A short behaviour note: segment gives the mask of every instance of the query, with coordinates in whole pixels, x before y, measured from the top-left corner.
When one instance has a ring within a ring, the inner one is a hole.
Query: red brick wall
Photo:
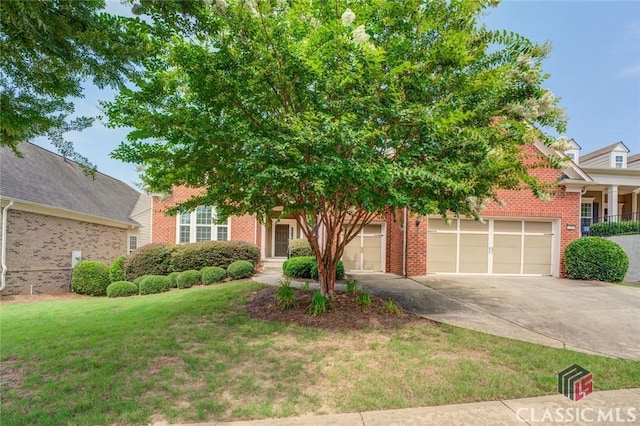
[[[404,218],[402,208],[395,213],[395,215],[389,211],[386,216],[387,225],[386,228],[386,272],[393,273],[399,275],[403,275],[403,234]]]
[[[238,217],[231,217],[231,240],[236,241],[243,241],[252,243],[256,243],[256,221],[255,216],[246,215]]]

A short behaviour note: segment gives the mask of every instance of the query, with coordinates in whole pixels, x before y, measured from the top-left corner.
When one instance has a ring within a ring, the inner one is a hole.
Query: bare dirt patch
[[[248,299],[247,309],[251,317],[267,321],[277,321],[287,323],[293,323],[303,326],[316,327],[330,329],[353,329],[394,327],[414,323],[437,325],[438,324],[401,309],[396,313],[390,313],[385,309],[387,302],[375,296],[371,296],[371,305],[366,306],[358,305],[353,294],[345,293],[338,293],[327,303],[327,312],[318,316],[309,315],[309,310],[312,305],[312,293],[308,291],[296,290],[297,307],[283,310],[278,307],[275,297],[276,287],[268,287],[251,294]]]
[[[23,295],[18,295],[4,296],[0,297],[0,304],[30,303],[37,302],[59,300],[63,300],[86,299],[91,297],[89,296],[80,295],[73,293],[62,293],[58,294],[45,294]]]

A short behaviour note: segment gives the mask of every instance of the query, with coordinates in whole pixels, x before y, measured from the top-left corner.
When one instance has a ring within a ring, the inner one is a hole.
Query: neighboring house
[[[637,218],[640,183],[640,171],[631,168],[640,165],[640,155],[628,156],[628,149],[622,144],[617,144],[579,158],[580,145],[571,140],[572,145],[567,154],[572,159],[563,170],[538,169],[533,172],[544,181],[559,183],[554,196],[547,202],[537,199],[528,191],[499,191],[500,204],[490,203],[482,210],[483,222],[461,217],[446,225],[440,216],[408,217],[403,212],[375,221],[364,228],[361,234],[346,247],[343,259],[347,271],[383,271],[410,276],[433,274],[542,275],[562,276],[563,254],[567,244],[581,236],[587,213],[598,209],[598,218],[620,215]],[[188,199],[198,193],[197,189],[177,188],[167,197],[154,197],[153,242],[180,243],[211,240],[238,240],[252,242],[260,247],[264,266],[279,266],[286,257],[289,240],[304,238],[294,219],[268,220],[263,225],[253,216],[232,217],[223,223],[215,223],[215,207],[201,206],[195,212],[171,217],[164,214],[165,209]],[[541,144],[529,150],[528,155],[560,155]],[[600,168],[591,163],[604,154],[611,162]],[[614,211],[607,206],[607,194],[614,194],[618,201]]]
[[[98,172],[92,177],[87,175],[82,167],[70,160],[31,143],[24,142],[18,146],[23,158],[19,158],[8,148],[0,146],[0,216],[2,220],[2,261],[4,289],[0,295],[57,293],[69,291],[72,265],[79,259],[112,262],[116,257],[151,241],[151,196],[143,194],[122,182]]]

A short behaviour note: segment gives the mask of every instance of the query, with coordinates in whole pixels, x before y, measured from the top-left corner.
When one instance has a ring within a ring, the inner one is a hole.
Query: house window
[[[178,215],[177,243],[184,243],[208,241],[216,240],[220,241],[224,241],[228,240],[228,220],[223,222],[216,222],[215,217],[215,209],[210,206],[198,206],[195,211]]]
[[[623,168],[624,164],[624,157],[621,155],[616,155],[615,158],[615,162],[614,167],[617,168]]]
[[[592,216],[593,210],[592,203],[581,203],[581,233],[584,235],[588,234],[589,228],[591,226],[593,218]]]
[[[137,236],[133,235],[132,235],[130,236],[129,237],[129,252],[131,252],[137,249]]]
[[[571,152],[568,152],[567,155],[571,161],[575,161],[575,153]]]

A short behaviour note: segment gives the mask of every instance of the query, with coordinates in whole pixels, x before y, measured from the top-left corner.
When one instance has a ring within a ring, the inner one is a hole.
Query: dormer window
[[[615,155],[615,159],[614,166],[616,168],[624,168],[624,156],[622,155]]]
[[[571,152],[568,152],[567,155],[571,161],[575,161],[575,153]]]

